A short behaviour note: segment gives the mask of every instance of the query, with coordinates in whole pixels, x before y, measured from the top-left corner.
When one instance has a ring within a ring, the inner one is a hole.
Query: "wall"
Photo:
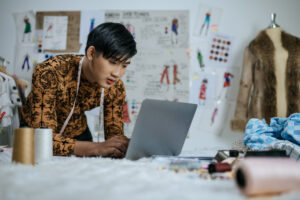
[[[200,3],[205,5],[214,6],[222,9],[222,14],[220,22],[219,31],[223,33],[228,34],[235,37],[235,45],[233,51],[233,59],[232,66],[241,68],[242,62],[242,52],[245,47],[256,35],[260,31],[264,29],[269,25],[271,12],[274,12],[278,15],[276,20],[283,30],[299,37],[300,35],[300,28],[298,20],[300,19],[300,1],[296,0],[254,0],[250,1],[244,0],[200,0],[153,0],[149,1],[141,0],[84,0],[29,0],[0,0],[0,25],[1,29],[0,48],[0,56],[12,61],[14,60],[15,30],[15,26],[12,15],[14,12],[18,12],[30,10],[38,11],[69,10],[91,10],[98,9],[103,10],[110,9],[123,10],[121,9],[134,10],[179,10],[184,9],[190,11],[190,31],[192,34],[197,15],[198,7]],[[188,141],[187,145],[191,148],[197,147],[202,144],[211,147],[215,146],[222,147],[227,147],[230,142],[243,138],[241,133],[232,133],[228,127],[228,124],[223,128],[225,137],[220,140],[214,138],[206,139],[201,136],[197,142]],[[232,117],[235,104],[232,105],[227,115],[228,119]],[[198,42],[198,39],[191,34],[190,43]],[[232,93],[234,100],[237,94],[236,90]],[[9,72],[13,73],[13,68],[10,64]],[[239,77],[235,77],[235,83],[238,83]],[[198,131],[192,127],[191,132]],[[211,145],[206,145],[208,140]]]

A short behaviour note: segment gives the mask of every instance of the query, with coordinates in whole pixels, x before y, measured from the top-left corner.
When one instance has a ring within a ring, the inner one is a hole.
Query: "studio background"
[[[0,48],[0,55],[10,61],[8,72],[14,73],[14,62],[16,38],[16,30],[13,17],[13,13],[27,11],[31,10],[36,11],[45,11],[102,10],[188,10],[190,15],[189,20],[190,46],[203,43],[203,39],[193,34],[199,12],[199,6],[204,5],[219,8],[222,10],[218,26],[218,32],[232,36],[234,39],[234,46],[232,49],[232,61],[230,66],[226,69],[220,68],[209,68],[207,65],[207,72],[214,72],[217,74],[216,79],[222,82],[225,71],[233,72],[235,76],[232,80],[231,87],[227,92],[222,103],[223,106],[218,115],[222,115],[215,128],[206,127],[200,124],[203,118],[211,116],[211,109],[198,110],[189,133],[189,137],[186,141],[184,148],[187,150],[197,148],[229,148],[235,145],[239,145],[243,137],[242,133],[231,131],[229,127],[229,120],[233,117],[237,95],[243,58],[243,53],[244,49],[249,43],[260,31],[268,27],[270,23],[270,14],[273,12],[277,14],[276,23],[285,31],[298,37],[300,36],[300,30],[299,23],[300,15],[299,11],[300,5],[300,1],[296,0],[254,0],[250,1],[244,0],[216,0],[212,1],[206,0],[154,0],[150,1],[140,0],[112,0],[108,1],[100,0],[88,0],[84,1],[76,0],[54,0],[50,1],[42,0],[27,0],[23,1],[17,0],[0,0],[0,25],[1,29]]]

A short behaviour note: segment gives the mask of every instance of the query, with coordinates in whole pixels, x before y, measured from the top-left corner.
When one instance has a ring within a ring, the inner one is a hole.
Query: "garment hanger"
[[[270,28],[276,28],[281,27],[275,22],[276,18],[276,13],[271,13],[271,22],[269,26],[267,27]]]

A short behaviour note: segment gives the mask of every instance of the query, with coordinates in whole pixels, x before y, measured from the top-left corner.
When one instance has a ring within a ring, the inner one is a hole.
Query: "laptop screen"
[[[172,156],[180,154],[182,148],[190,126],[197,108],[197,104],[184,103],[150,99],[145,99],[142,104],[140,111],[138,115],[125,158],[132,160],[136,160],[143,157],[148,157],[154,155],[172,155]]]

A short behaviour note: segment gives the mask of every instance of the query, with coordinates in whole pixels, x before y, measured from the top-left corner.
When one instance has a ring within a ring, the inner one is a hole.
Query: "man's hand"
[[[129,142],[128,138],[124,136],[115,136],[103,142],[95,143],[97,142],[92,142],[76,141],[74,150],[74,154],[78,156],[101,156],[105,157],[122,158],[125,156]]]
[[[96,155],[99,155],[105,157],[122,158],[125,156],[129,142],[129,139],[126,137],[119,136],[115,136],[101,143],[97,143],[96,151]]]

